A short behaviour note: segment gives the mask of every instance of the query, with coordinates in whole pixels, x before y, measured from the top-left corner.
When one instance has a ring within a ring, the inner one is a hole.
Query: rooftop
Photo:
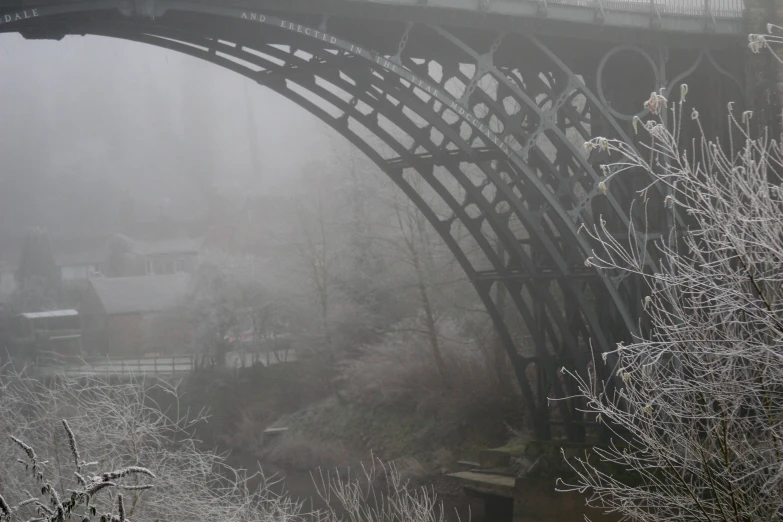
[[[29,313],[23,313],[19,316],[29,319],[34,319],[52,317],[63,317],[78,316],[78,311],[71,309],[67,309],[63,310],[58,310],[41,312]]]
[[[184,274],[91,279],[90,283],[108,315],[159,312],[169,310],[177,306],[186,295],[189,287],[190,277]]]

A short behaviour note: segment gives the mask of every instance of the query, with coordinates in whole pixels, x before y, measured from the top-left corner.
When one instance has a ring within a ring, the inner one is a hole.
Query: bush
[[[436,502],[434,491],[426,488],[410,488],[408,482],[393,463],[384,463],[378,460],[373,460],[370,466],[360,466],[360,473],[353,478],[344,479],[334,474],[320,473],[313,476],[318,493],[329,507],[324,514],[331,520],[346,520],[370,522],[445,522],[443,507]]]
[[[180,409],[180,395],[176,385],[138,381],[111,383],[92,377],[76,380],[60,378],[44,384],[17,373],[0,376],[0,456],[5,460],[0,467],[0,522],[32,521],[43,522],[86,521],[102,517],[102,522],[214,521],[227,522],[339,522],[346,513],[368,522],[383,521],[434,522],[442,519],[433,491],[409,487],[393,466],[379,464],[360,478],[330,473],[315,481],[321,495],[329,501],[325,509],[303,512],[302,503],[273,492],[273,483],[260,473],[252,474],[229,466],[222,455],[200,449],[189,433],[206,418],[203,414],[192,415]],[[312,454],[328,458],[321,465],[333,466],[340,457],[333,446],[314,451],[310,441],[300,440],[300,447],[309,446]],[[15,466],[12,456],[28,457]],[[109,482],[116,486],[99,486],[103,491],[96,493],[96,486]],[[320,464],[314,460],[300,465]]]
[[[354,460],[358,460],[348,449],[345,445],[338,441],[322,441],[301,433],[286,433],[264,453],[264,460],[282,468],[294,470],[309,471],[317,468],[330,469],[349,464]]]
[[[783,192],[779,175],[783,168],[783,145],[766,137],[751,137],[749,111],[738,119],[730,112],[732,139],[722,144],[703,135],[680,146],[683,116],[702,128],[695,109],[686,114],[683,103],[688,86],[682,85],[680,101],[667,108],[667,100],[655,92],[647,105],[654,111],[669,111],[671,127],[659,121],[635,122],[650,140],[640,152],[623,142],[598,138],[587,144],[614,154],[618,161],[604,167],[607,177],[602,186],[625,171],[646,172],[654,182],[648,192],[662,191],[664,211],[678,214],[670,231],[654,245],[645,244],[645,231],[630,230],[627,246],[608,231],[603,221],[589,233],[602,247],[586,262],[612,274],[633,275],[645,284],[643,303],[650,328],[603,357],[622,384],[614,387],[575,375],[589,412],[615,433],[610,448],[595,448],[596,459],[571,461],[577,476],[569,487],[589,492],[588,505],[621,513],[625,519],[656,521],[778,520],[783,506],[783,357],[783,276]],[[648,262],[647,251],[657,251],[657,267]]]
[[[266,478],[229,467],[221,455],[199,449],[189,431],[206,417],[200,414],[192,415],[179,409],[179,395],[176,387],[162,382],[151,384],[143,382],[109,383],[99,378],[90,377],[77,381],[61,377],[44,385],[17,373],[0,379],[0,453],[5,461],[18,454],[19,446],[10,436],[17,437],[35,450],[36,466],[64,498],[84,487],[75,473],[70,441],[77,441],[85,458],[95,462],[85,473],[101,470],[117,470],[133,466],[145,466],[155,475],[154,488],[147,490],[130,490],[125,493],[126,514],[136,522],[146,521],[281,520],[301,516],[300,506],[286,497],[273,494]],[[23,465],[4,461],[0,471],[1,492],[8,505],[17,505],[32,497],[28,492],[39,488]],[[116,504],[115,495],[95,496],[93,501],[98,513],[111,513]],[[63,430],[62,419],[67,419],[72,429],[73,439]],[[251,488],[252,483],[261,483],[257,488]]]
[[[342,375],[345,382],[345,392],[352,401],[368,407],[385,406],[400,406],[416,408],[425,411],[435,411],[450,407],[465,409],[488,409],[495,410],[500,406],[508,405],[509,399],[497,382],[497,372],[483,350],[470,341],[461,342],[456,327],[449,325],[442,326],[440,343],[443,359],[445,375],[441,375],[424,336],[401,325],[397,330],[386,335],[380,343],[366,347],[359,359],[345,363]]]
[[[26,499],[13,506],[0,493],[0,520],[20,520],[34,516],[34,520],[42,522],[59,522],[75,514],[85,522],[97,516],[103,520],[126,522],[126,509],[135,507],[135,503],[126,507],[122,493],[117,493],[118,489],[135,492],[147,491],[154,486],[146,483],[139,484],[138,480],[139,476],[146,476],[147,480],[155,478],[154,474],[145,468],[138,466],[129,466],[88,476],[88,472],[97,466],[97,462],[88,462],[82,459],[73,433],[67,421],[63,419],[62,426],[64,434],[68,441],[70,452],[73,462],[68,466],[72,469],[77,482],[76,489],[64,490],[62,480],[59,488],[48,480],[46,461],[40,461],[34,449],[23,441],[15,437],[10,437],[26,459],[18,459],[19,464],[23,465],[34,487],[35,495],[25,492]],[[82,512],[76,513],[77,508]],[[102,511],[108,507],[109,511]]]

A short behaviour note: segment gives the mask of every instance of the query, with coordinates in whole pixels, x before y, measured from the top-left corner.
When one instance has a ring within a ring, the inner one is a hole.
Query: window
[[[175,271],[178,273],[184,273],[186,270],[186,265],[185,260],[180,258],[181,259],[176,259],[175,264]]]
[[[145,262],[145,271],[146,275],[153,275],[154,273],[154,268],[153,261],[150,259],[146,259]]]

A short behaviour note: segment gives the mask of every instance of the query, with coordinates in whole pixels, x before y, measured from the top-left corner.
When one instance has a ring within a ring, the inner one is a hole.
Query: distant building
[[[16,266],[11,266],[0,264],[0,303],[4,303],[8,301],[17,288],[16,271]]]
[[[60,269],[62,281],[66,282],[105,277],[124,277],[150,275],[168,275],[180,273],[192,273],[197,263],[205,242],[204,237],[174,237],[166,239],[141,240],[117,234],[110,236],[64,239],[55,237],[52,241],[52,248],[56,263]],[[16,274],[19,268],[19,259],[21,251],[21,238],[11,238],[0,241],[0,302],[6,302],[16,290],[18,285]]]
[[[133,356],[142,355],[148,347],[146,337],[149,332],[149,326],[156,317],[174,309],[183,302],[189,289],[190,276],[183,274],[162,275],[92,279],[80,311],[82,318],[83,343],[87,351],[94,354],[117,356]]]
[[[0,242],[0,303],[7,303],[10,298],[17,288],[17,278],[16,273],[18,269],[20,253],[21,253],[21,241],[20,237]]]
[[[22,359],[35,360],[40,358],[55,359],[62,357],[78,357],[81,353],[81,330],[79,314],[76,310],[69,309],[19,314],[11,320],[11,330],[7,347],[11,355]]]
[[[109,252],[108,247],[108,237],[104,236],[66,240],[55,238],[52,243],[53,253],[57,264],[60,269],[62,281],[84,280],[104,276],[104,266]]]
[[[123,235],[115,235],[111,240],[107,262],[107,276],[112,277],[126,277],[148,275],[169,275],[181,273],[192,273],[197,263],[199,255],[204,245],[204,238],[179,238],[151,241],[143,241],[132,239]]]
[[[189,273],[194,270],[198,256],[204,245],[204,238],[180,238],[176,239],[162,240],[151,242],[137,242],[133,253],[143,258],[145,263],[145,275],[163,275],[179,273]]]

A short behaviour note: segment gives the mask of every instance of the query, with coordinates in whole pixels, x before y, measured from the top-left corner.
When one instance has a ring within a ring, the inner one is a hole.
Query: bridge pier
[[[509,447],[490,449],[481,452],[478,463],[464,462],[472,469],[449,474],[463,487],[465,494],[483,502],[486,522],[557,522],[582,520],[586,517],[597,522],[617,522],[620,517],[616,514],[605,514],[596,509],[586,507],[583,494],[574,491],[565,493],[556,491],[558,477],[568,476],[568,470],[564,464],[558,443],[551,443],[531,441],[526,444]],[[570,457],[581,455],[591,448],[589,444],[562,443],[566,454]]]

